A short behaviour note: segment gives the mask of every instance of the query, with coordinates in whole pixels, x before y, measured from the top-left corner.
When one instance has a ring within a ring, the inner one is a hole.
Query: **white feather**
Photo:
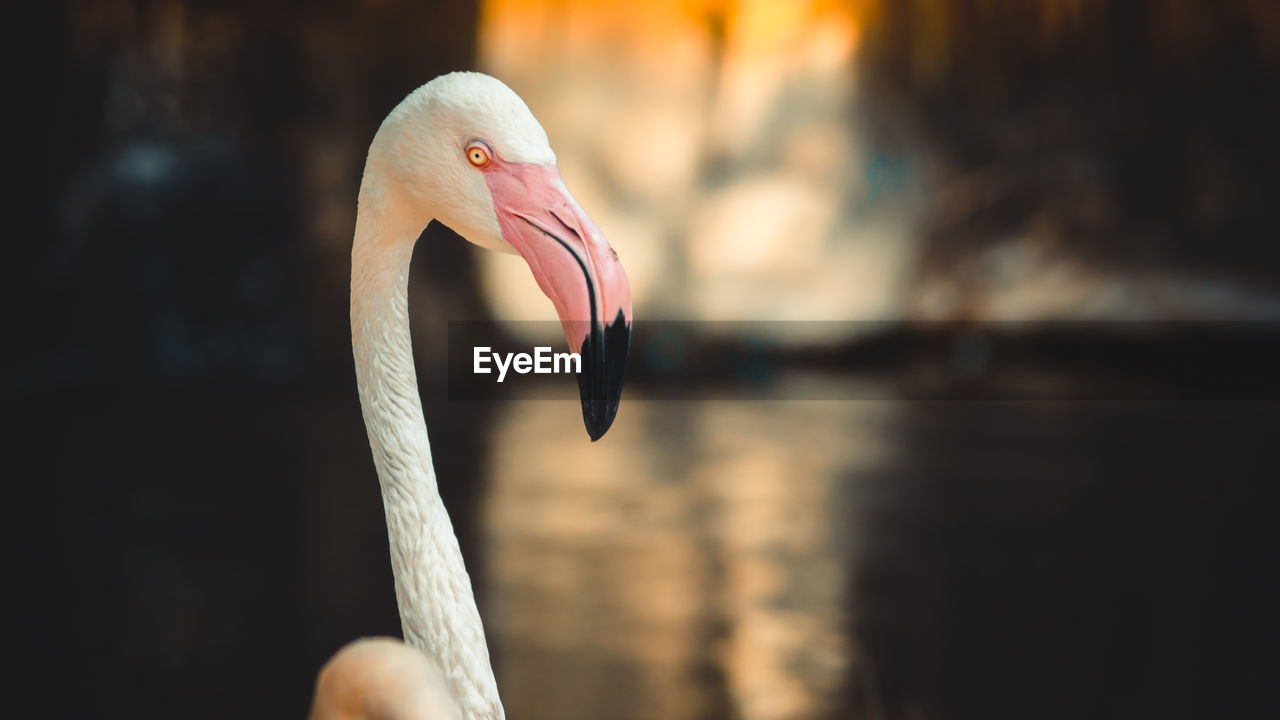
[[[456,72],[436,78],[411,93],[387,116],[372,143],[366,167],[366,181],[371,172],[395,182],[404,193],[404,200],[430,219],[438,220],[474,244],[509,254],[516,251],[501,236],[490,196],[482,175],[466,160],[465,147],[473,139],[485,140],[503,161],[552,165],[557,161],[546,134],[524,101],[502,82],[487,75],[470,72]]]

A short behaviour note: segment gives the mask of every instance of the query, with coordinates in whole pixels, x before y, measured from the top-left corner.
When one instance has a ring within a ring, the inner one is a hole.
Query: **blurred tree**
[[[368,560],[385,557],[385,528],[352,381],[347,308],[350,239],[364,152],[383,117],[407,92],[436,75],[472,65],[478,9],[475,2],[423,3],[324,0],[306,5],[238,0],[91,0],[58,5],[46,47],[59,48],[41,105],[39,193],[33,239],[19,250],[19,294],[34,299],[16,321],[24,345],[8,382],[34,437],[14,474],[41,478],[38,507],[50,509],[36,545],[50,612],[61,632],[54,661],[65,688],[41,713],[72,717],[116,707],[142,717],[302,717],[316,668],[343,642],[361,634],[398,632],[389,569]],[[462,242],[424,242],[417,271],[431,275],[415,301],[416,319],[435,326],[445,318],[481,316],[470,253]],[[434,424],[442,478],[478,463],[473,419]],[[461,507],[464,530],[471,512],[456,484],[445,491]]]
[[[883,136],[925,145],[933,163],[937,190],[926,225],[923,276],[963,276],[961,284],[980,285],[985,281],[971,263],[978,251],[1018,238],[1055,254],[1118,271],[1172,271],[1203,276],[1221,275],[1242,286],[1276,289],[1280,256],[1275,241],[1280,225],[1273,199],[1280,190],[1280,145],[1275,138],[1280,112],[1280,6],[1264,0],[1228,0],[1218,3],[1110,0],[1045,0],[1037,3],[978,0],[859,1],[866,18],[860,59],[862,76],[871,94],[872,121]]]

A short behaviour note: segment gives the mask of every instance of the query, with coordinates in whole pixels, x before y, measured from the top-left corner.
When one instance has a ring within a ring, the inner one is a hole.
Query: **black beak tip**
[[[597,423],[587,419],[586,424],[586,428],[591,441],[594,442],[600,439],[607,431],[612,424],[611,420]]]
[[[620,311],[614,321],[603,327],[595,324],[581,347],[582,371],[578,376],[584,423],[589,437],[593,442],[601,438],[612,425],[618,410],[628,354],[631,326]]]

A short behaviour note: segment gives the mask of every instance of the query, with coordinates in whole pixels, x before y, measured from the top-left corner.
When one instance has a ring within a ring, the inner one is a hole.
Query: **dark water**
[[[1279,464],[1272,447],[1280,406],[1254,403],[676,402],[636,402],[633,397],[615,429],[602,442],[587,446],[570,403],[532,402],[514,406],[494,425],[491,487],[481,506],[487,616],[503,691],[512,718],[1185,717],[1256,712],[1269,682],[1259,670],[1273,651],[1256,624],[1266,613],[1261,568],[1270,514],[1262,500]]]
[[[1274,675],[1272,483],[1280,476],[1275,441],[1280,405],[1273,402],[651,401],[635,390],[604,440],[588,443],[576,403],[554,400],[501,404],[427,402],[436,465],[474,577],[510,718],[936,718],[1263,717]],[[35,612],[58,631],[42,638],[30,668],[42,677],[63,677],[70,691],[53,697],[53,716],[79,716],[100,708],[130,708],[138,717],[303,717],[315,671],[334,650],[356,636],[398,633],[381,503],[354,392],[331,390],[44,395],[33,426],[43,439],[29,449],[43,464],[22,476],[47,493],[32,518],[48,531],[29,545],[49,601]]]

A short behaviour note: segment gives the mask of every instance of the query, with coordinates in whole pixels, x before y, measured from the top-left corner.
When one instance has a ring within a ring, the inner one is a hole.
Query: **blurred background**
[[[548,131],[567,184],[612,242],[630,275],[638,319],[636,334],[622,408],[610,434],[590,444],[575,400],[451,401],[443,365],[450,321],[497,321],[516,337],[554,315],[519,258],[484,253],[433,223],[417,246],[410,290],[418,371],[440,480],[473,580],[510,719],[1269,717],[1277,666],[1271,485],[1279,475],[1280,251],[1280,6],[1268,0],[908,0],[659,2],[326,0],[308,3],[88,0],[50,4],[17,66],[35,92],[17,115],[34,127],[14,151],[36,154],[11,238],[8,403],[22,423],[12,457],[19,564],[32,572],[27,672],[62,688],[39,699],[47,717],[82,717],[117,708],[135,717],[305,717],[316,669],[347,640],[399,632],[380,497],[354,387],[347,314],[350,242],[364,153],[383,116],[412,89],[443,72],[474,68],[499,76],[525,99]]]

